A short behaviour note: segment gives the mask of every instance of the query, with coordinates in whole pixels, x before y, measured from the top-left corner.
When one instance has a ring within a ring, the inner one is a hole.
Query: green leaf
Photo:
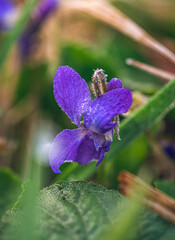
[[[4,42],[2,45],[0,53],[0,71],[2,68],[3,64],[6,59],[9,52],[18,39],[21,33],[26,25],[28,20],[30,16],[31,11],[32,12],[37,1],[38,0],[28,0],[26,4],[21,12],[22,12],[20,17],[17,23],[16,22],[16,26],[12,29],[4,40]]]
[[[0,207],[0,219],[4,213],[9,209],[10,209],[15,202],[17,197],[21,190],[21,183],[17,175],[14,174],[11,170],[7,169],[0,169]]]
[[[55,184],[41,191],[39,196],[36,216],[32,216],[34,220],[37,215],[39,222],[39,239],[62,239],[66,240],[71,239],[90,239],[98,234],[102,227],[111,222],[114,217],[114,213],[117,212],[117,209],[123,197],[118,192],[114,191],[110,191],[104,188],[105,187],[100,187],[92,183],[80,182],[75,183],[64,183],[63,185]],[[14,221],[12,224],[11,229],[7,227],[7,231],[5,231],[5,239],[9,239],[9,236],[13,236],[13,239],[17,239],[19,235],[16,231],[16,229],[23,229],[17,224],[22,224],[19,214],[20,211],[15,211],[12,215],[14,214]],[[9,222],[8,216],[6,222]]]
[[[171,181],[161,180],[160,181],[156,181],[155,184],[156,188],[157,188],[167,194],[174,198],[175,198],[175,182]]]
[[[97,185],[93,183],[81,182],[74,182],[70,183],[56,184],[42,190],[39,195],[37,206],[34,206],[35,211],[30,219],[27,223],[30,227],[33,223],[34,219],[36,220],[35,228],[30,230],[32,234],[30,239],[35,239],[48,240],[52,239],[61,240],[90,240],[101,239],[105,240],[110,239],[115,239],[115,236],[122,236],[122,238],[116,238],[118,239],[147,240],[158,240],[167,235],[168,233],[175,234],[175,230],[174,225],[170,223],[153,213],[138,206],[134,205],[126,199],[117,191],[113,191]],[[24,219],[28,218],[28,211],[25,217],[25,212],[21,207],[10,214],[4,221],[2,238],[3,240],[16,239],[20,240],[19,235],[19,231],[23,231],[23,225]],[[112,230],[107,237],[101,238],[102,231],[110,229]],[[114,231],[110,228],[117,229],[119,230]],[[113,238],[109,235],[113,233]]]

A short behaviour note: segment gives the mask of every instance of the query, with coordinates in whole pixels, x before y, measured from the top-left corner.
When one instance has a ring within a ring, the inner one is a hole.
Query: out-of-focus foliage
[[[18,177],[18,176],[14,174],[11,170],[7,169],[0,169],[0,197],[1,195],[0,202],[0,219],[4,213],[12,207],[12,206],[15,202],[21,190],[21,182]]]
[[[175,198],[175,183],[173,182],[163,180],[159,181],[161,180],[155,182],[155,186],[162,191],[166,193],[174,198]]]
[[[37,1],[35,0],[29,0],[24,9],[15,27],[11,30],[9,34],[4,40],[0,54],[0,71],[2,67],[5,60],[6,60],[7,56],[13,45],[14,44],[15,44],[19,37],[19,36],[26,25],[28,20],[30,16],[30,14],[33,10],[35,6]],[[2,2],[1,4],[3,4]]]

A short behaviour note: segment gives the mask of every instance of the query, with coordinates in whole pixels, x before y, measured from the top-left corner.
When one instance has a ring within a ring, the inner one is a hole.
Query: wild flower
[[[12,1],[8,0],[1,0],[0,5],[0,31],[4,31],[10,29],[13,25],[16,19],[17,13],[16,9]]]
[[[40,29],[47,18],[56,10],[59,5],[59,0],[41,0],[37,6],[35,8],[27,25],[27,26],[22,33],[19,39],[19,45],[18,43],[20,55],[23,59],[23,60],[28,57],[32,50],[38,42],[37,34]],[[0,31],[8,30],[12,28],[15,24],[19,15],[19,11],[18,7],[14,5],[12,0],[1,0],[0,7]]]
[[[24,58],[28,57],[31,52],[32,49],[37,45],[38,41],[37,34],[40,29],[48,17],[56,10],[59,5],[59,0],[42,0],[34,10],[34,11],[30,20],[26,28],[23,32],[19,40],[19,49],[22,57]]]
[[[74,69],[67,66],[62,66],[57,69],[54,81],[54,95],[58,104],[67,115],[79,128],[71,130],[68,129],[64,130],[55,137],[50,149],[49,157],[52,170],[56,173],[61,173],[59,167],[65,162],[76,162],[81,165],[87,165],[93,160],[98,160],[96,166],[98,166],[104,158],[105,152],[109,152],[112,139],[113,139],[113,129],[116,129],[118,135],[118,115],[128,111],[132,103],[132,95],[130,90],[124,88],[120,80],[114,77],[107,85],[106,76],[102,70],[97,69],[94,73],[93,78],[93,88],[96,98],[91,102],[91,95],[87,84]],[[83,121],[80,120],[84,115]]]

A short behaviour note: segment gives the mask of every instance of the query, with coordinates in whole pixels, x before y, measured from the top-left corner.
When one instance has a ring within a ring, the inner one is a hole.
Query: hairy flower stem
[[[133,175],[126,171],[122,171],[119,175],[118,179],[120,183],[119,186],[123,194],[129,197],[130,198],[134,198],[134,200],[138,201],[146,207],[150,209],[157,214],[162,217],[175,224],[175,199],[172,198],[160,191],[152,187],[139,178],[134,175]]]
[[[94,73],[92,79],[92,88],[94,93],[96,97],[98,97],[102,95],[102,93],[100,85],[98,73],[97,74],[98,68]]]
[[[94,94],[97,96],[95,97],[100,96],[103,94],[107,92],[107,85],[108,85],[106,77],[107,77],[107,76],[102,69],[96,69],[98,70],[94,70],[96,71],[94,72],[92,80],[93,80],[93,86]]]
[[[108,85],[106,77],[107,77],[107,76],[102,69],[97,69],[94,74],[96,74],[97,78],[98,77],[100,84],[102,94],[106,93],[107,91],[107,85]]]
[[[94,93],[96,97],[98,97],[107,92],[108,90],[108,85],[106,77],[107,77],[107,76],[102,69],[97,69],[96,71],[95,69],[92,79],[93,83],[92,84],[92,88]],[[119,117],[117,114],[113,119],[113,120],[116,124],[116,125],[114,129],[116,135],[119,141],[120,140],[121,140],[119,133],[119,128],[120,122]]]

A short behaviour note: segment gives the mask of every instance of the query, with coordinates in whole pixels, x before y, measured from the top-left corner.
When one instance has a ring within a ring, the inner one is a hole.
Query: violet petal
[[[105,135],[104,134],[100,134],[93,132],[92,134],[95,147],[98,152],[99,148],[103,146],[106,141]]]
[[[109,91],[119,88],[123,88],[123,85],[120,79],[118,78],[114,78],[110,80],[108,84],[108,91]]]
[[[94,132],[101,134],[103,134],[112,129],[115,127],[116,123],[112,122],[112,118],[116,115],[118,115],[124,113],[128,111],[132,103],[132,95],[130,90],[128,89],[116,89],[106,93],[92,101],[90,106],[84,115],[84,126],[88,129]]]
[[[95,160],[99,158],[100,154],[100,150],[98,151],[96,150],[93,139],[91,130],[84,138],[80,144],[77,153],[77,157],[76,161],[77,161],[79,165],[87,165],[93,160]]]
[[[96,148],[94,144],[93,133],[90,131],[80,128],[82,129],[69,130],[67,129],[58,134],[54,140],[51,146],[49,154],[50,163],[52,170],[56,173],[62,173],[59,169],[60,166],[65,162],[76,162],[80,165],[87,165],[93,160],[97,160],[98,158],[98,162],[97,165],[103,160],[105,152],[109,151],[111,142],[109,141],[104,141],[102,146],[99,146],[98,150],[96,150]]]
[[[104,135],[103,137],[98,134],[96,135],[90,131],[88,133],[81,142],[78,148],[76,161],[77,161],[79,165],[85,165],[89,164],[92,160],[97,160],[98,158],[98,164],[103,160],[105,152],[109,151],[111,142],[110,141],[106,141]],[[95,142],[97,143],[98,141],[98,148],[97,150],[97,146],[95,146]],[[96,138],[95,140],[94,137]]]
[[[88,107],[90,103],[91,97],[89,89],[87,84],[80,76],[75,70],[67,66],[62,66],[60,67],[59,67],[56,73],[54,81],[54,95],[57,102],[60,106],[65,112],[72,121],[79,126],[80,126],[80,120],[82,115]]]
[[[110,151],[110,147],[111,143],[110,141],[106,141],[104,145],[101,149],[100,154],[98,161],[96,165],[96,167],[101,163],[104,158],[105,152],[106,152]]]
[[[76,160],[77,155],[77,151],[82,140],[84,138],[88,131],[84,129],[80,129],[70,130],[67,129],[63,131],[56,136],[51,146],[49,154],[50,163],[52,170],[56,173],[61,173],[61,170],[60,172],[59,168],[65,161],[69,161],[71,162]]]

